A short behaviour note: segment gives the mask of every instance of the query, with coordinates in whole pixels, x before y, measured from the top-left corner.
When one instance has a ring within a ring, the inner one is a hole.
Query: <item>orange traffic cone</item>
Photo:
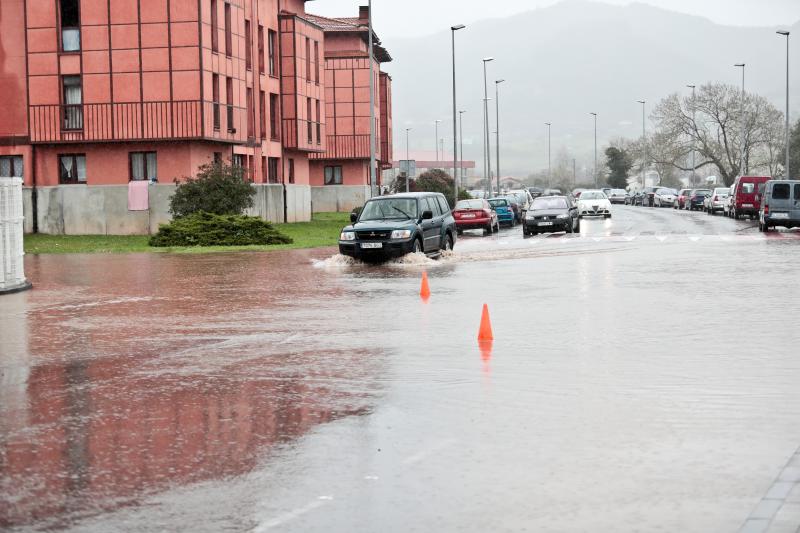
[[[488,305],[484,303],[482,314],[481,322],[478,337],[478,341],[490,341],[494,340],[492,328],[489,314]]]
[[[427,300],[431,295],[428,279],[427,272],[423,272],[420,293],[420,295],[422,298]]]

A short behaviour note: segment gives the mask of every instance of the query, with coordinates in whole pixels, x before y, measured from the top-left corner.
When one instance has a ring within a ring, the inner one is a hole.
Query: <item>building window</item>
[[[212,74],[213,112],[213,124],[214,130],[219,131],[221,119],[220,114],[220,80],[218,74]]]
[[[340,185],[343,183],[342,172],[342,166],[326,166],[324,169],[324,180],[325,185]]]
[[[279,140],[279,130],[278,107],[279,95],[270,93],[270,135],[271,139],[275,141]]]
[[[59,155],[59,170],[60,174],[59,181],[62,184],[71,184],[86,183],[86,159],[85,154],[68,154],[64,155]]]
[[[268,179],[269,183],[278,183],[278,175],[279,159],[271,157],[268,160]]]
[[[232,159],[232,166],[244,169],[245,167],[244,156],[240,154],[233,154]]]
[[[309,81],[311,80],[311,42],[310,38],[306,37],[305,42],[305,49],[306,71],[306,80]]]
[[[145,180],[157,182],[157,152],[130,152],[130,181],[141,181]]]
[[[81,76],[64,76],[62,79],[62,84],[64,108],[63,119],[63,129],[68,130],[79,130],[83,128],[82,90],[81,85]]]
[[[307,97],[306,123],[307,121],[307,133],[308,143],[311,144],[313,143],[313,137],[312,104],[312,99]]]
[[[276,76],[277,71],[276,66],[276,54],[277,46],[276,42],[277,36],[276,32],[272,30],[268,30],[268,49],[269,71],[269,76]]]
[[[295,161],[293,158],[289,158],[288,163],[289,181],[290,185],[295,183]]]
[[[61,48],[63,52],[73,52],[80,51],[81,47],[80,42],[80,27],[79,4],[79,0],[60,0],[60,15],[61,37]]]
[[[255,126],[254,121],[254,110],[253,91],[250,87],[246,89],[247,120],[248,138],[252,139],[255,138],[255,134],[254,129]]]
[[[264,27],[259,24],[258,29],[257,41],[258,51],[259,71],[262,75],[265,73],[265,67],[264,44]]]
[[[250,20],[245,20],[245,53],[246,69],[252,70],[252,43],[251,24]]]
[[[232,23],[231,6],[227,1],[224,5],[225,27],[225,43],[226,51],[225,49],[226,56],[231,57],[232,55]]]
[[[316,140],[318,145],[321,144],[321,105],[320,100],[316,100]]]
[[[319,46],[319,42],[315,40],[314,45],[314,51],[315,73],[315,81],[318,85],[320,82],[320,65]]]
[[[218,53],[219,47],[218,38],[219,36],[218,11],[218,0],[211,0],[211,38],[212,52]]]
[[[261,139],[266,139],[267,135],[266,110],[266,94],[264,91],[260,91],[259,109],[260,113],[260,135]]]
[[[0,178],[8,178],[12,177],[23,178],[23,156],[0,156]]]
[[[232,78],[228,77],[226,79],[226,91],[227,124],[227,128],[230,133],[235,133],[236,129],[234,126],[234,118],[233,95],[233,82]]]

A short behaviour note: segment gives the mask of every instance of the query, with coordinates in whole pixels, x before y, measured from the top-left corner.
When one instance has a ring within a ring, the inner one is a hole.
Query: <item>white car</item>
[[[607,219],[612,217],[611,208],[611,203],[605,193],[600,190],[587,190],[582,193],[577,202],[579,217],[592,216],[602,216]]]
[[[655,192],[654,197],[654,207],[673,207],[677,201],[678,193],[676,190],[668,188],[660,188]]]
[[[712,194],[706,197],[704,201],[704,209],[707,214],[712,215],[719,211],[723,212],[726,203],[730,194],[730,187],[718,187],[713,190]]]

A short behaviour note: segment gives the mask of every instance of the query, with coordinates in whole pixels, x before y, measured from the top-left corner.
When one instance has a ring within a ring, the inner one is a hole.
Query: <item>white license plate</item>
[[[789,218],[789,214],[787,213],[772,213],[769,218],[778,219],[787,219]]]
[[[539,221],[538,226],[553,226],[553,222],[540,222]]]
[[[474,214],[464,214],[460,217],[466,219],[472,219],[476,218],[476,215]]]
[[[752,208],[754,207],[753,204],[743,204],[743,207],[746,208]]]
[[[379,243],[361,243],[361,248],[364,249],[380,249],[383,247],[383,243],[377,242]]]

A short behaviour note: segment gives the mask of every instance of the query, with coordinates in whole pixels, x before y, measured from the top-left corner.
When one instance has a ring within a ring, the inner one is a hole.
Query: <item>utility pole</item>
[[[494,57],[483,58],[484,82],[484,132],[485,154],[485,177],[488,184],[487,188],[491,197],[492,193],[491,172],[491,160],[489,123],[488,100],[487,63],[493,61]]]
[[[463,181],[465,172],[463,162],[463,115],[467,111],[463,110],[458,111],[459,123],[459,128],[460,150],[460,170],[461,182],[460,184],[463,188]]]
[[[454,208],[457,203],[459,195],[459,169],[457,168],[458,150],[457,113],[457,98],[456,75],[455,33],[456,31],[466,28],[463,24],[451,26],[452,46],[452,81],[453,97],[452,101],[453,119],[454,162],[453,167],[454,193]]]
[[[786,45],[787,49],[786,56],[786,109],[785,113],[786,117],[786,146],[785,179],[791,179],[790,166],[790,100],[789,61],[789,47],[790,31],[778,31],[777,33],[786,37]]]
[[[406,171],[406,193],[408,193],[410,189],[409,184],[411,177],[411,167],[409,153],[410,155],[409,148],[409,133],[413,128],[406,128],[406,162],[407,166]]]
[[[598,187],[597,168],[597,113],[593,112],[589,114],[594,117],[594,166],[593,171],[594,177],[595,189],[599,188]]]
[[[745,71],[746,63],[735,64],[734,66],[742,69],[741,107],[742,105],[740,121],[741,120],[741,137],[740,175],[744,176],[747,172],[745,160],[745,148],[747,135],[745,94]]]
[[[500,122],[499,118],[500,114],[499,101],[499,85],[505,81],[504,79],[495,80],[496,94],[496,173],[497,187],[498,195],[500,192],[500,181],[501,177],[500,170]]]
[[[550,121],[545,123],[548,129],[548,140],[547,144],[548,150],[548,164],[547,185],[547,189],[551,188],[551,125]]]
[[[377,180],[376,173],[376,142],[375,91],[374,68],[374,52],[372,14],[371,6],[373,0],[368,0],[368,30],[369,36],[368,41],[369,53],[370,75],[369,87],[370,95],[370,195],[375,197]]]
[[[696,142],[693,138],[692,155],[692,174],[690,180],[690,186],[693,186],[695,181],[696,167]],[[692,112],[693,128],[696,123],[696,85],[687,85],[687,87],[692,89]]]
[[[439,123],[443,122],[437,118],[435,121],[435,145],[436,161],[438,164],[439,160],[439,140],[438,129]]]
[[[646,184],[647,151],[646,140],[646,101],[642,100],[639,100],[638,103],[642,104],[642,114],[643,134],[642,138],[643,146],[642,175],[642,191],[644,191]]]

